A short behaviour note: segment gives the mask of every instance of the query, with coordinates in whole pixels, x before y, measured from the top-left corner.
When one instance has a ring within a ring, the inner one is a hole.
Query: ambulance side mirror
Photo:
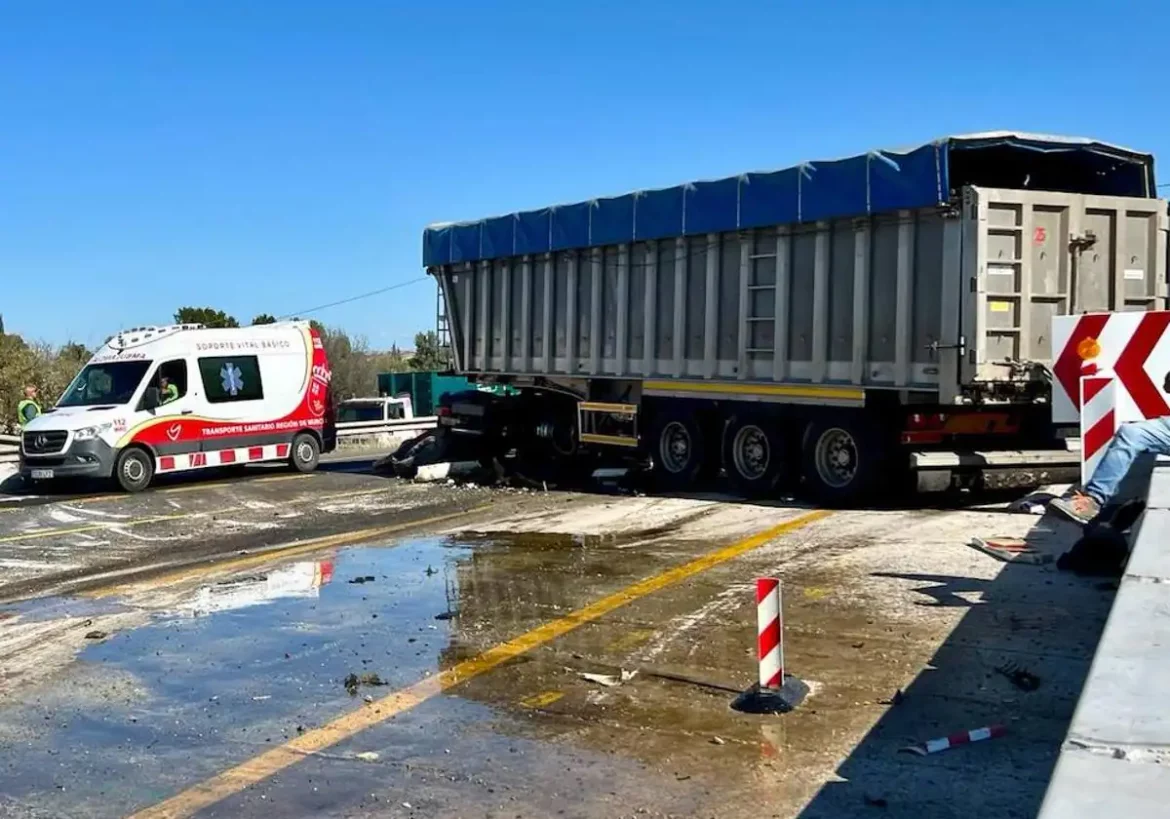
[[[160,390],[156,387],[151,386],[145,390],[142,401],[142,409],[152,412],[160,406],[161,402]]]

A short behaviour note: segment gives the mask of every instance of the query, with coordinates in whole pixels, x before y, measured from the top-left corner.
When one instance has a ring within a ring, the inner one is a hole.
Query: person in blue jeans
[[[1111,442],[1090,479],[1082,489],[1066,499],[1058,499],[1051,502],[1050,506],[1076,522],[1085,524],[1097,517],[1102,507],[1112,500],[1135,460],[1143,454],[1170,455],[1170,415],[1122,425]],[[1170,393],[1170,372],[1168,372],[1163,387],[1163,392]]]

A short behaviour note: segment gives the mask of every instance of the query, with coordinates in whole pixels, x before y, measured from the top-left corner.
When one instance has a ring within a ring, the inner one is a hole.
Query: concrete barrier
[[[1148,507],[1135,535],[1130,557],[1097,649],[1040,813],[1040,819],[1070,819],[1088,816],[1113,816],[1134,819],[1165,816],[1170,799],[1170,685],[1170,460],[1159,459],[1152,471],[1146,497]]]

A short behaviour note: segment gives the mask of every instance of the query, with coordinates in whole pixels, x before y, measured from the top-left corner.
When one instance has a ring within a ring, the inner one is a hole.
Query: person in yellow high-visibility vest
[[[181,397],[177,385],[166,376],[162,376],[159,381],[160,385],[160,404],[165,405],[177,400]]]
[[[18,423],[19,427],[24,428],[30,421],[42,414],[42,409],[37,400],[37,389],[34,385],[29,385],[24,388],[24,399],[19,402],[17,407]]]

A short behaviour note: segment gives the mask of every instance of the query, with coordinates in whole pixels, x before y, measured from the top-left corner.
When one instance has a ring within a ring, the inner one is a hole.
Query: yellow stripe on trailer
[[[638,446],[638,441],[636,437],[621,436],[593,433],[581,433],[579,436],[580,441],[584,443],[592,443],[605,445],[620,446],[633,448]]]
[[[643,393],[650,395],[657,393],[682,394],[686,393],[707,395],[718,394],[732,396],[754,396],[779,399],[822,400],[864,404],[865,392],[862,388],[833,386],[803,385],[744,384],[719,381],[694,381],[648,380],[643,382]]]
[[[600,402],[580,402],[578,406],[580,410],[591,412],[604,412],[617,414],[636,415],[638,410],[637,404],[610,403]]]

